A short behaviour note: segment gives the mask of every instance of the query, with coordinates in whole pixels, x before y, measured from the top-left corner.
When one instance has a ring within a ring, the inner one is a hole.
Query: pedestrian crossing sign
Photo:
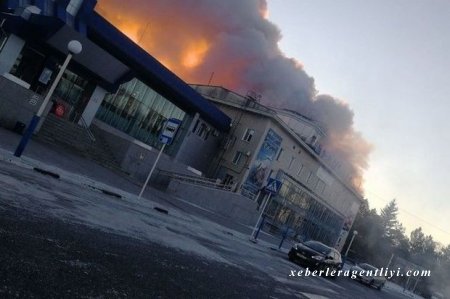
[[[265,191],[272,194],[273,195],[277,194],[281,187],[282,186],[282,182],[278,180],[270,178],[269,179],[267,186],[266,184]]]

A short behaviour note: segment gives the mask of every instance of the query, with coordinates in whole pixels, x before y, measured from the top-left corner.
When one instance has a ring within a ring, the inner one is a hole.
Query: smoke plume
[[[99,0],[97,7],[97,11],[176,74],[189,83],[220,85],[242,94],[252,90],[262,95],[262,103],[275,107],[293,109],[322,123],[327,131],[327,136],[323,143],[328,154],[338,160],[343,173],[351,179],[358,190],[361,184],[364,170],[368,167],[368,156],[372,148],[353,127],[353,112],[344,102],[327,95],[317,95],[313,78],[306,73],[299,61],[285,56],[277,46],[282,36],[279,29],[267,19],[267,4],[265,0],[132,0],[128,1],[116,0]]]

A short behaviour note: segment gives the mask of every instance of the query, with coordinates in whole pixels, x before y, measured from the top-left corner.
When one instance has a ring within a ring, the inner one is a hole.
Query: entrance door
[[[64,106],[64,114],[62,117],[69,120],[74,122],[78,122],[92,92],[92,86],[90,86],[89,81],[82,77],[67,69],[66,69],[63,75],[54,92],[53,101],[59,104]]]

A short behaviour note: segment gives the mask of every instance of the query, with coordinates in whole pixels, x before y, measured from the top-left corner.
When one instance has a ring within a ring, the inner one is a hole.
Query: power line
[[[437,229],[442,232],[448,235],[450,235],[450,232],[445,230],[438,226],[437,226],[429,221],[406,210],[402,208],[398,208],[399,210],[413,217],[418,219],[424,223],[425,223],[432,227]],[[387,203],[391,200],[387,200],[379,195],[369,190],[365,190],[365,191],[374,195],[380,199],[381,199],[386,203]]]
[[[446,234],[450,235],[450,232],[443,229],[420,217],[408,211],[399,208],[399,210],[409,215],[414,217],[431,226],[437,229]]]

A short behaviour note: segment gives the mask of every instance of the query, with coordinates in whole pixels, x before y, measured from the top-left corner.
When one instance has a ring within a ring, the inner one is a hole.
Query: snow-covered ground
[[[294,265],[287,260],[284,254],[270,249],[274,245],[261,241],[256,244],[249,242],[248,235],[226,228],[206,219],[187,214],[170,207],[155,203],[149,198],[138,200],[136,194],[129,193],[120,189],[30,158],[15,158],[10,151],[0,150],[0,200],[3,204],[27,210],[41,217],[54,217],[67,222],[82,224],[101,230],[161,244],[174,249],[190,252],[208,259],[240,268],[244,270],[250,267],[268,274],[278,281],[288,284],[298,285],[298,281],[288,280],[289,271]],[[59,174],[61,179],[55,178],[33,171],[34,166]],[[324,289],[322,277],[306,282],[308,286]],[[89,186],[105,189],[120,194],[122,198],[107,195]],[[168,214],[158,212],[155,207],[167,210]],[[327,289],[332,293],[333,284]]]
[[[46,215],[73,222],[80,223],[103,230],[110,231],[139,239],[144,239],[159,243],[182,250],[189,251],[222,262],[228,262],[188,236],[194,234],[201,238],[212,238],[216,241],[226,244],[230,242],[231,236],[225,233],[219,237],[216,232],[220,230],[215,223],[189,216],[164,206],[158,205],[162,209],[169,210],[169,214],[167,215],[154,210],[155,205],[151,200],[145,199],[138,200],[136,195],[125,192],[117,188],[100,183],[75,174],[68,173],[60,169],[46,165],[42,165],[38,162],[27,159],[24,164],[12,158],[13,165],[2,164],[0,175],[0,197],[7,200],[6,204],[25,209],[35,213],[39,211],[42,216]],[[60,180],[49,177],[44,177],[40,174],[31,170],[31,166],[43,168],[61,175]],[[90,186],[110,190],[122,195],[121,199],[109,196],[88,187]],[[17,169],[18,164],[26,169]]]
[[[135,193],[126,191],[121,188],[121,181],[114,181],[115,175],[111,175],[111,180],[104,179],[101,181],[72,170],[78,165],[69,165],[70,161],[52,164],[50,160],[27,156],[20,158],[14,157],[11,150],[3,147],[0,151],[0,206],[7,205],[26,210],[39,217],[54,217],[67,222],[81,224],[100,230],[130,237],[145,241],[158,243],[173,249],[189,252],[203,257],[207,260],[215,261],[244,270],[250,269],[259,271],[271,277],[280,284],[279,293],[297,294],[300,287],[303,298],[336,298],[347,292],[349,288],[355,291],[368,291],[355,283],[345,279],[336,282],[320,277],[298,279],[289,277],[291,269],[301,269],[287,260],[285,252],[272,250],[275,245],[261,241],[256,244],[249,242],[249,235],[227,228],[207,219],[186,213],[170,205],[165,205],[158,201],[153,201],[162,193],[155,190],[149,189],[144,198],[139,200]],[[34,171],[33,168],[39,168],[59,175],[59,179]],[[101,189],[120,195],[121,198],[104,194]],[[157,211],[155,207],[168,211],[168,214]],[[392,288],[392,292],[401,293],[397,290]]]

